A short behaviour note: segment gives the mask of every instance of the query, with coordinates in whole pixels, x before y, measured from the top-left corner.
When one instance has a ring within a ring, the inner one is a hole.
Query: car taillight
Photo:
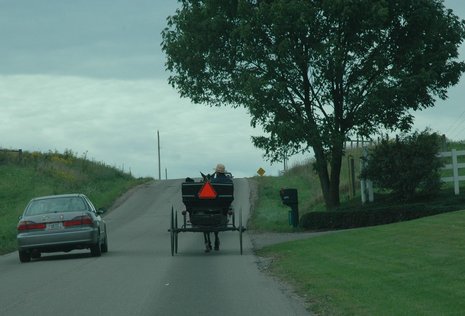
[[[84,216],[79,216],[72,219],[73,220],[64,221],[63,224],[66,227],[78,226],[87,225],[93,225],[93,221],[91,217],[87,215],[82,215]]]
[[[46,228],[46,224],[44,223],[37,223],[30,221],[22,221],[18,223],[17,229],[18,231],[37,230],[45,229]]]

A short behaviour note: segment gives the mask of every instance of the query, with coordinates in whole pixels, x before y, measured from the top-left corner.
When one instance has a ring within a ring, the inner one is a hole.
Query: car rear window
[[[83,199],[79,197],[62,197],[58,198],[54,198],[35,200],[30,203],[26,212],[26,215],[38,215],[50,213],[67,212],[87,211],[88,209],[87,205]]]

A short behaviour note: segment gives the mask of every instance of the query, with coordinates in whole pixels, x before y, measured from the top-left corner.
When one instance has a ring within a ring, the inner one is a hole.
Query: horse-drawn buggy
[[[182,184],[182,200],[185,206],[185,210],[181,211],[182,217],[181,227],[178,227],[178,214],[172,207],[171,216],[171,227],[169,231],[171,234],[171,254],[173,255],[178,252],[178,234],[184,232],[203,232],[206,250],[206,252],[212,251],[211,234],[215,237],[214,249],[219,251],[219,232],[230,231],[239,231],[240,252],[242,255],[242,233],[246,230],[242,225],[242,210],[239,208],[239,216],[237,227],[236,222],[235,213],[232,204],[234,197],[234,185],[232,180],[224,182],[216,182],[208,176],[202,174],[203,180],[196,182],[192,179],[188,178]]]

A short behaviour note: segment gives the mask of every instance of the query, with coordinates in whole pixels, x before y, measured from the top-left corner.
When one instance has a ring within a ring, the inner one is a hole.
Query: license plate
[[[64,229],[63,223],[62,222],[58,222],[56,223],[49,223],[46,225],[46,229],[49,230],[60,230]]]

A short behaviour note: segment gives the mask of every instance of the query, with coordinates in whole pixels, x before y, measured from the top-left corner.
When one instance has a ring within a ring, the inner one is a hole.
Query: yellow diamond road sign
[[[260,167],[257,171],[257,173],[261,176],[263,176],[265,174],[265,170],[264,169]]]

